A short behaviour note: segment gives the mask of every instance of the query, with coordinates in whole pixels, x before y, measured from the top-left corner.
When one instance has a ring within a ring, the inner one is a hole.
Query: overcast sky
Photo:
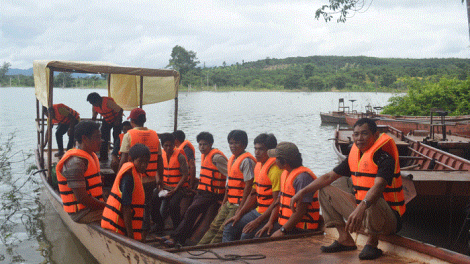
[[[323,55],[389,57],[400,58],[469,58],[469,38],[466,6],[459,0],[374,0],[368,10],[349,18],[346,23],[336,23],[336,17],[329,23],[313,18],[316,10],[328,0],[294,1],[252,0],[173,0],[169,1],[147,0],[104,0],[96,1],[64,0],[0,0],[0,63],[11,62],[11,68],[31,69],[33,60],[57,60],[104,61],[126,66],[134,66],[154,68],[164,68],[168,63],[172,49],[176,44],[195,52],[202,66],[221,66],[224,61],[229,65],[244,61],[255,61],[260,59]]]

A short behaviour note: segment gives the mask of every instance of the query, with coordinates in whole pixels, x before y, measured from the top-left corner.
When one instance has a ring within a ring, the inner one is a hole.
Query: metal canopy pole
[[[47,131],[50,132],[46,135],[48,138],[48,146],[47,169],[48,173],[47,178],[49,183],[51,184],[52,182],[52,121],[48,114]],[[49,77],[49,85],[48,104],[48,108],[52,107],[53,103],[53,90],[54,72],[51,68],[50,70]]]
[[[178,77],[176,79],[175,88],[176,86],[175,97],[175,106],[174,123],[174,131],[178,130],[177,129],[177,125],[178,109],[178,101],[179,83],[179,74]]]

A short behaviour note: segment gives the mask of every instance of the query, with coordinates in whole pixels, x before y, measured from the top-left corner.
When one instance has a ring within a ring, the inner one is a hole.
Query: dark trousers
[[[212,204],[217,203],[223,199],[223,195],[217,195],[207,191],[198,190],[198,191],[193,200],[193,201],[185,213],[182,220],[176,229],[174,235],[172,236],[178,243],[182,244],[192,235],[193,231],[193,227],[197,219],[200,215],[205,214],[208,209]]]
[[[121,124],[115,125],[110,124],[104,120],[103,119],[101,126],[101,136],[102,142],[100,152],[100,159],[106,160],[108,157],[108,149],[110,138],[110,132],[112,128],[113,130],[113,154],[118,154],[120,144],[120,140],[119,135],[121,132]]]
[[[155,181],[151,181],[143,184],[144,191],[145,195],[145,199],[144,218],[142,230],[149,230],[151,225],[151,217],[153,208],[152,203],[152,195],[153,191],[156,187],[156,183]]]
[[[69,125],[65,124],[58,124],[57,129],[55,134],[59,152],[64,152],[63,139],[63,135],[66,134],[69,128]],[[67,150],[73,148],[74,139],[73,138],[73,133],[72,133],[68,136],[69,138],[69,140],[67,146]]]
[[[185,192],[184,190],[180,189],[174,193],[171,197],[158,197],[159,190],[156,188],[153,194],[152,205],[152,219],[157,226],[157,232],[163,231],[164,227],[164,222],[168,216],[170,216],[174,227],[176,227],[180,224],[181,220],[180,205],[182,199],[184,198]]]

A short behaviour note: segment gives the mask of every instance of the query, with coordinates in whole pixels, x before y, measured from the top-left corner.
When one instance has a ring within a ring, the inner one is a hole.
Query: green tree
[[[302,77],[300,73],[295,72],[287,75],[284,82],[284,88],[287,89],[296,89],[300,87],[300,80]]]
[[[176,45],[172,50],[171,57],[167,66],[167,68],[170,68],[179,71],[181,75],[185,74],[189,71],[193,69],[200,63],[197,59],[196,54],[194,51],[188,51],[184,48],[180,46]]]
[[[324,89],[325,88],[325,84],[322,78],[321,78],[317,76],[311,76],[311,77],[307,79],[306,83],[305,83],[308,89],[314,91],[319,91]]]
[[[304,69],[304,73],[305,79],[308,79],[313,76],[314,72],[314,66],[312,64],[309,64],[305,65]]]
[[[381,78],[380,82],[381,86],[389,87],[398,79],[393,74],[389,73],[385,73],[385,74],[381,76]]]
[[[68,72],[60,72],[54,79],[54,85],[60,87],[71,87],[73,83],[72,73]]]
[[[8,71],[11,65],[9,62],[4,62],[1,68],[0,69],[0,80],[3,80],[5,78],[6,74]]]

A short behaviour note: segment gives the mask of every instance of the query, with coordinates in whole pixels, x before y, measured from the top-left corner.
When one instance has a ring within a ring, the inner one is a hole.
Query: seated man
[[[68,150],[74,147],[74,130],[75,126],[80,120],[80,115],[76,111],[69,107],[63,104],[55,104],[48,109],[44,107],[44,112],[48,117],[52,119],[52,124],[58,124],[55,136],[56,136],[56,140],[58,149],[58,153],[55,154],[56,157],[61,157],[64,153],[63,136],[66,132],[69,138],[67,146],[67,150]],[[47,145],[49,136],[46,135],[44,145]],[[48,135],[49,131],[45,134]]]
[[[142,176],[146,169],[150,159],[150,151],[148,147],[142,144],[135,144],[129,151],[129,155],[128,162],[124,163],[116,177],[104,210],[101,222],[101,227],[108,229],[131,238],[138,240],[145,241],[142,230],[145,200],[145,194],[141,180]]]
[[[326,227],[336,227],[339,235],[338,240],[329,246],[320,248],[323,252],[329,253],[358,249],[350,233],[359,231],[365,228],[365,232],[369,236],[365,246],[359,255],[359,259],[376,259],[382,255],[382,251],[378,247],[378,234],[393,234],[401,228],[401,216],[405,211],[405,205],[400,172],[398,150],[392,138],[385,134],[379,134],[375,122],[367,118],[362,118],[357,121],[354,126],[353,138],[354,144],[347,159],[331,171],[320,177],[295,195],[291,200],[291,209],[296,210],[295,203],[302,199],[305,194],[320,190],[320,202]],[[355,194],[349,193],[329,185],[334,181],[342,176],[351,177]],[[346,224],[343,219],[347,219]]]
[[[224,222],[234,216],[245,203],[251,191],[254,178],[254,172],[255,159],[250,153],[245,151],[248,143],[248,137],[245,131],[239,130],[232,130],[227,137],[232,155],[227,163],[228,181],[224,199],[221,207],[217,215],[211,224],[209,229],[198,243],[198,245],[220,243],[222,239],[224,227]]]
[[[65,210],[75,222],[84,223],[88,223],[100,220],[105,204],[102,195],[102,185],[100,171],[100,167],[98,158],[94,152],[99,151],[101,142],[101,136],[99,128],[99,124],[91,121],[82,121],[75,126],[75,139],[77,142],[77,147],[66,152],[56,166],[57,177],[59,190]]]
[[[194,147],[189,140],[187,140],[184,132],[180,130],[176,130],[173,134],[175,138],[175,144],[176,148],[184,154],[187,159],[188,166],[189,170],[189,183],[190,189],[196,189],[197,187],[197,180],[195,176],[196,172],[195,161],[195,149]]]
[[[200,183],[199,181],[197,192],[191,204],[185,213],[182,220],[171,237],[166,243],[169,246],[175,246],[175,244],[179,244],[184,245],[185,241],[193,234],[193,227],[198,217],[205,214],[212,205],[218,205],[222,200],[224,196],[227,173],[227,159],[221,151],[212,147],[214,140],[212,135],[208,132],[202,132],[197,135],[197,140],[201,154],[201,160]]]
[[[296,234],[310,232],[320,229],[320,222],[318,194],[313,192],[306,193],[302,200],[297,203],[297,210],[291,210],[290,206],[291,202],[291,198],[305,187],[316,179],[315,174],[309,169],[303,166],[301,154],[295,144],[288,142],[282,142],[277,145],[275,149],[268,150],[269,157],[275,157],[277,166],[284,170],[281,177],[280,203],[278,211],[273,212],[274,216],[278,214],[278,223],[274,227],[275,232],[270,236],[276,237],[288,234]],[[270,226],[263,228],[269,231]],[[264,233],[263,229],[259,232]]]
[[[103,120],[101,127],[101,131],[103,143],[100,150],[100,160],[104,161],[108,161],[108,146],[110,139],[110,132],[113,128],[113,154],[117,155],[119,148],[120,143],[119,136],[121,132],[121,124],[122,120],[123,110],[120,106],[116,104],[113,98],[109,97],[101,97],[98,93],[94,92],[87,95],[87,100],[92,106],[92,120],[95,121],[98,113],[102,116]]]
[[[277,210],[278,202],[278,196],[280,188],[280,178],[283,171],[276,165],[276,159],[268,157],[267,150],[276,148],[277,140],[273,134],[266,134],[264,133],[257,136],[254,141],[255,155],[257,162],[254,171],[254,187],[245,205],[232,217],[226,221],[223,236],[222,242],[227,242],[242,239],[250,239],[255,237],[256,233],[266,225],[272,226],[277,222],[277,218],[270,219],[272,211]],[[267,232],[271,234],[271,228]],[[258,237],[263,234],[257,234]]]
[[[188,174],[188,167],[185,156],[179,150],[174,147],[175,137],[169,133],[160,134],[161,143],[163,147],[162,160],[163,158],[163,174],[162,185],[154,190],[152,201],[152,218],[156,226],[157,233],[162,232],[164,228],[164,221],[170,214],[174,227],[178,226],[181,220],[180,208],[180,204],[186,192],[189,191]]]

